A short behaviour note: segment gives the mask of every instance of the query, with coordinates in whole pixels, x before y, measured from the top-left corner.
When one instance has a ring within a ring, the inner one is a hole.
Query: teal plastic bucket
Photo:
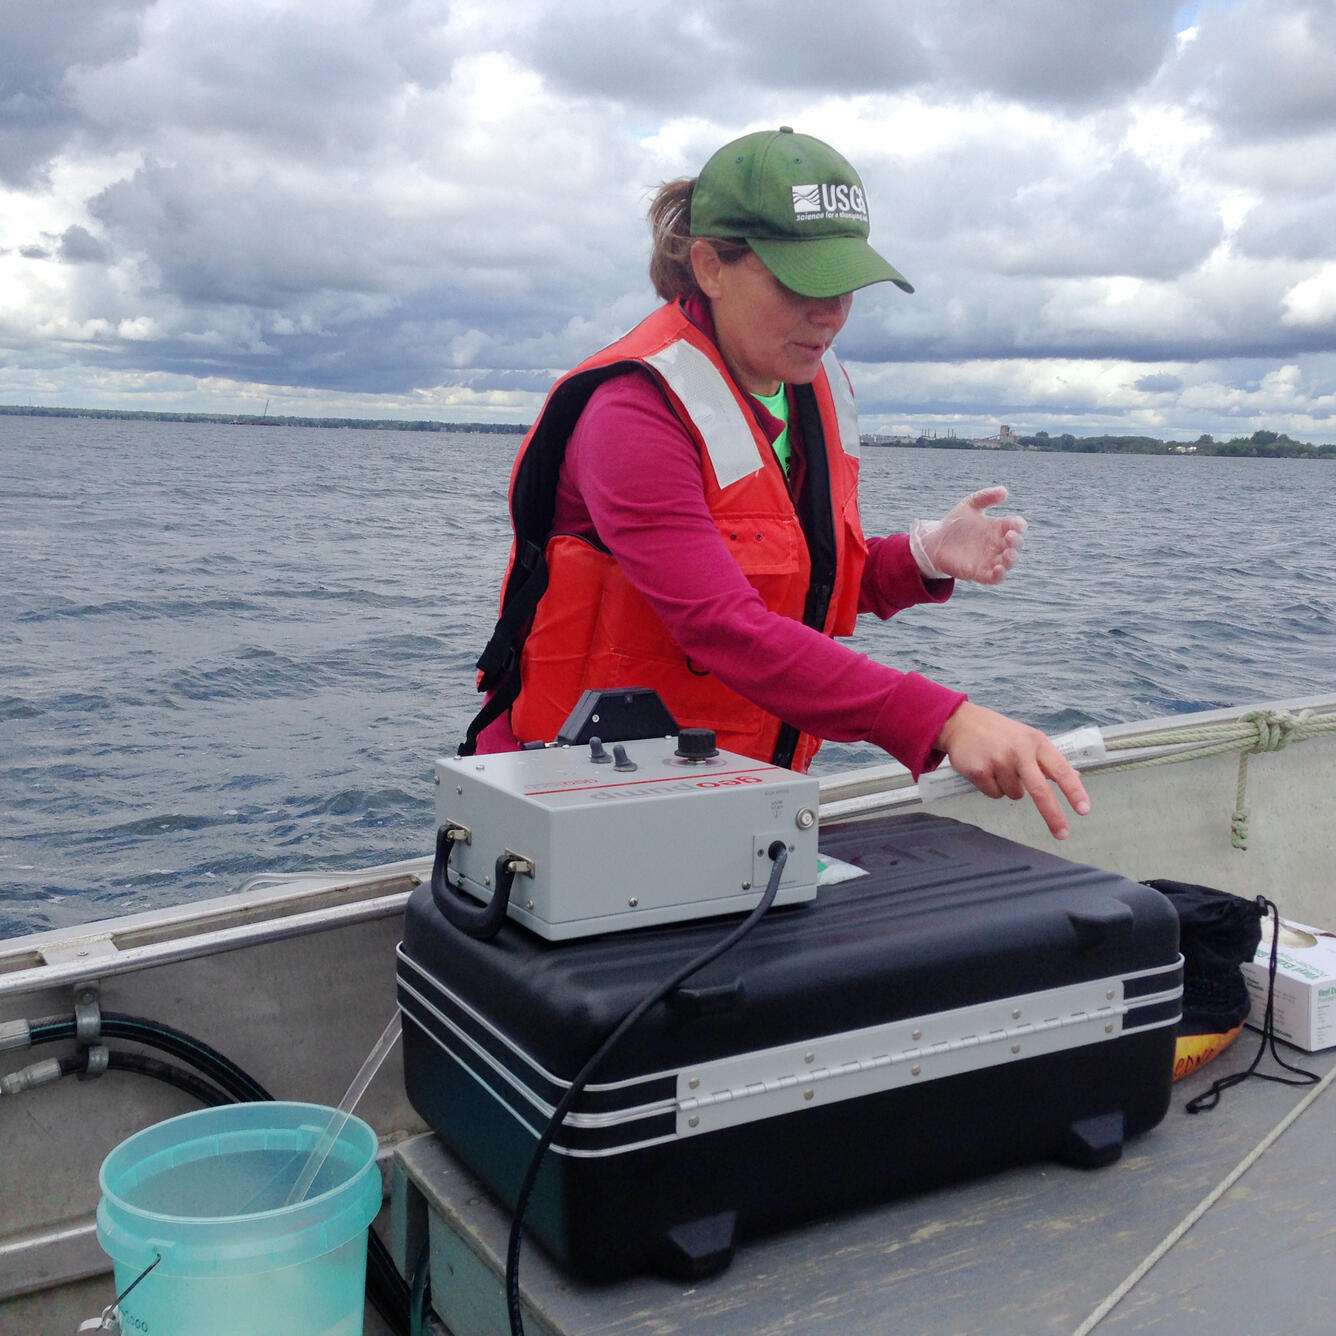
[[[363,1329],[367,1232],[382,1202],[382,1181],[376,1161],[377,1134],[355,1116],[346,1122],[303,1201],[283,1205],[334,1112],[320,1105],[265,1101],[205,1109],[161,1122],[126,1139],[105,1158],[99,1176],[98,1239],[114,1263],[117,1295],[144,1275],[120,1305],[122,1331],[128,1336],[358,1336]]]

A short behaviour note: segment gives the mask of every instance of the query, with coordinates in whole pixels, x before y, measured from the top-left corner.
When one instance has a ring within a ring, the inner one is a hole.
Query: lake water
[[[504,494],[518,436],[292,428],[0,416],[0,937],[222,894],[256,873],[351,868],[428,853],[433,829],[432,760],[453,751],[475,706],[472,665],[489,631],[508,550]],[[863,513],[868,532],[901,530],[914,516],[937,517],[969,490],[1003,481],[1030,525],[1020,567],[997,589],[960,588],[951,602],[861,626],[857,647],[899,668],[918,670],[1049,731],[1322,692],[1336,682],[1336,464],[1311,461],[881,449],[864,451]],[[826,748],[818,772],[886,758],[863,746]]]

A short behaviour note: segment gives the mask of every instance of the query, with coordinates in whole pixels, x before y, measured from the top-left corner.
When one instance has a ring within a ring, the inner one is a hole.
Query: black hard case
[[[740,943],[642,1018],[598,1072],[547,1152],[525,1225],[552,1255],[589,1280],[651,1268],[677,1275],[701,1275],[728,1263],[735,1240],[796,1221],[1029,1160],[1053,1158],[1094,1165],[1116,1159],[1124,1138],[1155,1126],[1168,1108],[1182,980],[1176,912],[1153,888],[922,813],[824,829],[821,850],[870,874],[821,889],[815,904],[771,911]],[[510,922],[492,942],[477,942],[444,922],[424,885],[410,897],[398,967],[407,1091],[414,1106],[456,1154],[510,1206],[551,1110],[599,1043],[656,983],[718,939],[735,920],[702,921],[552,945]],[[719,1075],[736,1058],[740,1076]]]

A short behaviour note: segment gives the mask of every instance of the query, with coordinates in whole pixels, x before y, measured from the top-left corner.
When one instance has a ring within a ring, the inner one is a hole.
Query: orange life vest
[[[585,361],[557,383],[522,446],[512,473],[510,502],[516,537],[497,632],[479,664],[481,688],[512,697],[510,725],[520,741],[552,741],[586,688],[648,687],[657,691],[680,726],[712,727],[722,748],[805,771],[821,742],[754,705],[690,660],[607,551],[577,535],[551,533],[559,469],[574,425],[597,384],[635,364],[650,371],[700,451],[706,502],[728,548],[769,609],[839,637],[853,633],[866,548],[857,510],[858,442],[856,411],[843,372],[830,352],[812,386],[794,386],[791,415],[797,414],[806,453],[806,480],[798,506],[747,395],[735,384],[716,346],[676,303],[661,308],[621,339]]]

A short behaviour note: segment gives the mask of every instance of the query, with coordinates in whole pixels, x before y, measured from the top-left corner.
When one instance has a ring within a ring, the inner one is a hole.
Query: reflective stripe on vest
[[[680,339],[643,359],[658,372],[680,402],[690,407],[691,420],[699,433],[719,486],[723,488],[758,471],[761,466],[751,424],[709,357],[684,339]]]
[[[841,446],[847,454],[856,459],[860,457],[860,445],[857,409],[845,375],[833,349],[828,349],[821,360],[826,374],[839,428]]]

